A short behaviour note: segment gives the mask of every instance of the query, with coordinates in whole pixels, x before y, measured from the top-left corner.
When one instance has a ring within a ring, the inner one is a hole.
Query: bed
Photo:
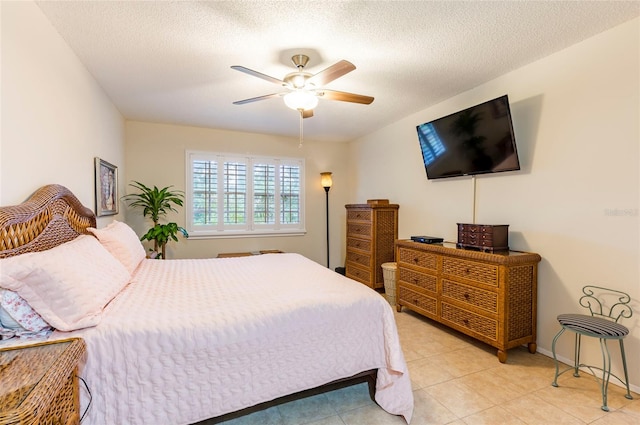
[[[413,394],[391,307],[379,294],[298,254],[289,253],[217,259],[152,260],[144,258],[144,250],[130,227],[116,221],[98,230],[95,217],[67,188],[50,184],[37,191],[22,205],[0,208],[0,291],[23,300],[54,331],[39,330],[48,339],[83,337],[88,352],[79,369],[91,392],[81,391],[81,408],[87,411],[83,423],[100,425],[105,423],[150,424],[189,424],[212,418],[221,421],[277,402],[359,382],[368,381],[371,395],[381,408],[410,422],[413,409]]]

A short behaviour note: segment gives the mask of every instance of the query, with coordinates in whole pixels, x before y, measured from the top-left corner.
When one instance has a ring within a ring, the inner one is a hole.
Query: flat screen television
[[[508,98],[509,97],[505,95],[444,117],[417,126],[417,132],[428,180],[433,179],[520,170]]]

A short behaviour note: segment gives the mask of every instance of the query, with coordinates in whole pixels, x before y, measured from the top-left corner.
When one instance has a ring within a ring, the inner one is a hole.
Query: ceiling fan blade
[[[325,99],[364,104],[370,104],[374,101],[373,97],[351,93],[324,89],[316,93],[321,97]]]
[[[313,110],[309,109],[311,110],[304,110],[302,113],[302,117],[304,118],[308,118],[313,117]]]
[[[280,93],[275,93],[273,94],[265,95],[257,97],[245,99],[243,100],[233,102],[233,104],[240,105],[248,103],[257,102],[255,101],[265,100],[270,98],[282,96],[281,95]]]
[[[307,83],[313,84],[317,87],[321,87],[350,72],[357,68],[351,63],[345,60],[342,60],[319,72],[307,80]]]
[[[248,74],[276,84],[281,85],[285,83],[283,81],[265,74],[259,72],[242,66],[231,66],[232,69]]]

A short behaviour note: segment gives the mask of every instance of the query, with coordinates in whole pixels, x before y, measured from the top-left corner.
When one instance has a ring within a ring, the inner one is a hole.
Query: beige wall
[[[53,183],[62,184],[76,194],[84,205],[94,208],[94,157],[98,156],[120,167],[120,172],[124,172],[124,120],[99,86],[35,4],[30,2],[0,2],[1,20],[1,57],[0,174],[0,205],[9,205],[21,203],[40,186]],[[110,221],[113,217],[98,219],[101,225]]]
[[[471,222],[473,218],[473,180],[469,177],[427,181],[414,126],[506,93],[510,99],[522,171],[477,177],[477,223],[510,224],[510,244],[513,249],[536,251],[543,257],[539,270],[538,307],[538,345],[541,352],[549,354],[553,337],[558,329],[556,317],[559,313],[578,311],[577,300],[583,285],[590,284],[615,287],[631,294],[636,315],[624,323],[633,329],[625,345],[629,361],[634,364],[631,379],[637,390],[640,383],[640,358],[639,193],[639,131],[640,109],[639,84],[639,41],[640,21],[636,19],[411,116],[350,144],[351,201],[387,196],[400,205],[399,216],[400,238],[418,234],[429,234],[456,241],[456,222]],[[570,337],[559,342],[560,354],[566,359],[571,358]],[[599,347],[590,344],[586,359],[596,361],[600,355]],[[613,347],[615,369],[620,370],[619,348]]]
[[[343,234],[345,216],[344,209],[349,189],[347,175],[346,145],[338,143],[321,143],[305,140],[300,149],[298,139],[193,127],[127,121],[126,126],[126,150],[127,184],[134,180],[150,185],[161,187],[172,185],[177,189],[185,191],[185,150],[225,152],[260,155],[271,155],[287,157],[301,157],[305,159],[306,203],[306,234],[302,236],[182,240],[168,244],[168,258],[194,258],[213,257],[222,252],[237,252],[273,249],[300,253],[326,266],[326,194],[320,183],[320,172],[332,171],[334,184],[329,194],[330,212],[330,263],[332,268],[341,265],[344,247],[341,239]],[[139,211],[127,210],[127,220],[140,235],[147,231],[151,223],[142,219]],[[180,208],[179,213],[168,217],[180,225],[185,225],[185,208]]]

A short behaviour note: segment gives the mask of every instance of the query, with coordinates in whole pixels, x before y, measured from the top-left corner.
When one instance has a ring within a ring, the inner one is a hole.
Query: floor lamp
[[[326,247],[327,251],[327,267],[330,267],[329,260],[329,214],[328,197],[329,191],[332,185],[332,172],[321,172],[321,184],[325,191],[326,197],[326,235],[327,243]]]

